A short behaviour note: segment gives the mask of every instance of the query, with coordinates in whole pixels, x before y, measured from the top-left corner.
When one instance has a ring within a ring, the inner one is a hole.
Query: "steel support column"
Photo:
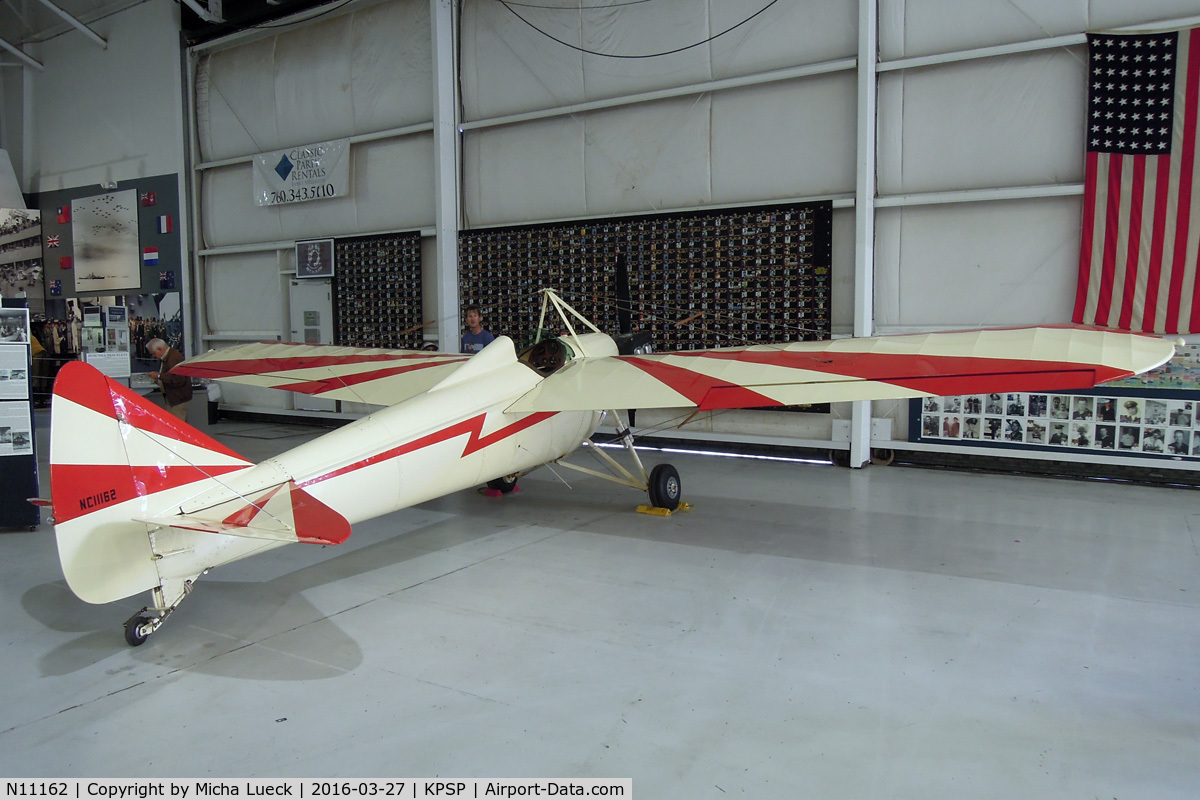
[[[859,0],[859,28],[857,86],[857,165],[855,211],[854,335],[858,337],[871,336],[874,330],[873,294],[874,288],[874,246],[877,138],[876,126],[877,74],[877,35],[878,15],[877,0]],[[856,469],[870,461],[871,401],[859,401],[852,404],[850,440],[850,466]]]
[[[459,225],[458,133],[456,82],[455,24],[455,3],[451,0],[430,0],[433,41],[434,121],[433,131],[435,156],[434,173],[435,192],[436,286],[436,322],[440,350],[447,352],[459,352],[458,250],[457,246]]]

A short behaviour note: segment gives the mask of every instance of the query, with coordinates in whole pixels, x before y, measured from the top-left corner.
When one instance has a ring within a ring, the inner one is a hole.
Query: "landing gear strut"
[[[144,644],[151,634],[158,630],[183,599],[192,591],[193,582],[189,580],[183,583],[181,592],[171,605],[166,605],[164,589],[160,586],[152,590],[152,595],[155,605],[146,607],[137,612],[124,623],[124,634],[126,642],[131,646],[136,647]]]
[[[647,473],[634,447],[634,438],[632,432],[622,421],[618,413],[614,409],[612,413],[617,429],[617,435],[634,463],[636,474],[619,463],[590,440],[584,443],[592,453],[602,460],[610,470],[610,474],[590,469],[561,460],[556,462],[567,468],[647,492],[653,509],[668,513],[675,511],[682,505],[681,500],[681,482],[677,469],[669,464],[660,464]]]
[[[496,491],[502,494],[507,494],[513,492],[517,487],[517,482],[520,475],[515,474],[488,481],[487,484],[488,489]]]

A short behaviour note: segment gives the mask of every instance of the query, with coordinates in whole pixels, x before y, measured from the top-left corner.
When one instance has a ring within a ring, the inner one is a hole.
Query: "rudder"
[[[86,364],[72,361],[61,369],[55,383],[51,420],[50,477],[56,536],[64,575],[75,594],[87,602],[104,603],[158,587],[162,583],[149,536],[149,526],[134,519],[166,513],[188,497],[211,486],[216,477],[251,467],[252,463]]]

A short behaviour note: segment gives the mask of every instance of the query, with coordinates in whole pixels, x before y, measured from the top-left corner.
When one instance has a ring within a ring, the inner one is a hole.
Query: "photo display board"
[[[1200,405],[1194,392],[1164,391],[1149,395],[1132,390],[1111,387],[1070,393],[1008,393],[925,398],[910,401],[910,441],[994,446],[1051,451],[1087,451],[1127,456],[1166,457],[1200,461]]]
[[[829,339],[832,204],[825,202],[463,231],[459,238],[461,305],[479,305],[488,331],[509,336],[520,346],[532,340],[540,309],[542,288],[552,288],[604,332],[616,332],[615,273],[618,254],[624,255],[628,266],[634,331],[652,330],[655,351],[690,350],[750,343]]]
[[[31,358],[30,316],[27,308],[0,307],[0,530],[36,527],[40,519],[39,509],[26,501],[38,494],[37,461],[33,419],[33,377],[34,365]]]
[[[335,343],[344,346],[419,349],[422,343],[421,247],[419,233],[414,233],[336,239],[334,245],[336,268],[333,278]]]
[[[910,441],[994,446],[1063,452],[1065,458],[1072,451],[1200,462],[1200,345],[1180,345],[1171,361],[1154,370],[1092,389],[1069,392],[981,394],[915,399],[910,401]]]

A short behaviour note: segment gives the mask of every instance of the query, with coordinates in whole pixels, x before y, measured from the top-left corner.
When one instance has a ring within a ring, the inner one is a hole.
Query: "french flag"
[[[145,265],[157,265],[159,262],[159,252],[157,247],[146,247],[143,251],[143,261]]]
[[[171,214],[158,216],[158,234],[168,234],[173,232],[173,222]]]

